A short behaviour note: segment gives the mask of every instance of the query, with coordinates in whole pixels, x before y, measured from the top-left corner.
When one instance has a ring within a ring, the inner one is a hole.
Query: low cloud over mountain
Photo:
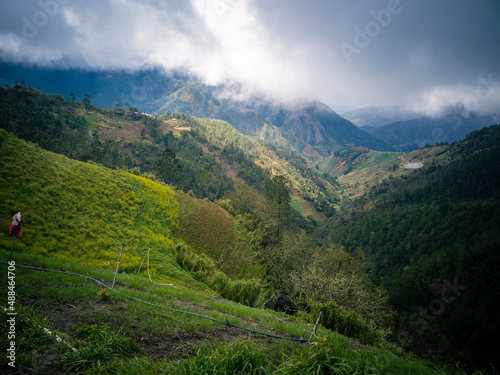
[[[237,97],[262,96],[283,102],[312,97],[324,102],[335,109],[337,105],[350,105],[358,108],[374,105],[404,104],[430,115],[447,106],[461,103],[482,114],[499,110],[493,105],[499,101],[500,51],[495,47],[500,33],[500,3],[493,0],[474,3],[465,1],[415,2],[401,0],[348,2],[316,1],[312,4],[300,1],[200,0],[181,1],[93,0],[82,2],[64,0],[5,1],[0,4],[0,61],[56,67],[77,67],[92,70],[160,68],[166,72],[179,71],[196,78],[209,85],[226,85],[239,88],[225,93]]]

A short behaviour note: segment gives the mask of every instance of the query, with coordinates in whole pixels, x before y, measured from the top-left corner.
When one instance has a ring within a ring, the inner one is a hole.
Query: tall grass
[[[187,359],[180,361],[171,360],[166,361],[149,358],[142,352],[139,337],[153,337],[160,342],[178,334],[189,337],[189,332],[209,332],[215,325],[209,320],[175,311],[170,308],[193,312],[212,317],[220,321],[228,319],[233,323],[249,327],[248,319],[253,319],[263,326],[260,330],[284,336],[273,329],[299,337],[306,326],[303,322],[287,319],[288,324],[271,318],[277,315],[268,311],[254,309],[237,303],[216,301],[209,295],[186,290],[162,287],[144,282],[144,277],[128,275],[127,279],[136,288],[129,288],[120,285],[114,287],[127,295],[113,293],[99,297],[99,289],[74,276],[32,270],[19,267],[16,271],[18,301],[26,302],[26,296],[37,296],[36,303],[42,312],[31,310],[30,318],[19,326],[20,337],[19,364],[36,369],[49,355],[56,359],[51,368],[61,372],[73,373],[104,374],[250,374],[347,373],[370,374],[433,374],[439,372],[421,362],[386,348],[363,347],[356,343],[358,350],[349,349],[352,345],[346,337],[319,327],[312,344],[299,344],[286,341],[266,339],[252,335],[255,341],[239,341],[233,344],[214,341],[210,344],[199,347],[199,343],[188,342],[180,350],[190,349],[184,355]],[[42,314],[50,314],[45,306],[56,307],[74,293],[75,298],[84,289],[89,288],[89,294],[81,299],[75,310],[68,307],[74,319],[93,323],[73,325],[64,332],[56,332],[79,352],[74,352],[68,345],[58,344],[40,327],[47,327],[53,331],[51,320],[44,320]],[[26,254],[22,254],[25,261],[32,263],[44,258]],[[91,267],[72,265],[84,274],[90,274]],[[126,296],[131,296],[156,304],[154,306],[131,300]],[[0,275],[5,275],[6,265],[1,263]],[[192,350],[196,350],[197,358],[192,357]],[[105,303],[100,303],[99,298],[106,298]],[[0,319],[5,323],[7,318],[2,315]],[[311,334],[309,325],[306,338]],[[5,255],[8,251],[2,250],[0,254]],[[197,310],[196,305],[206,306]]]
[[[358,363],[351,363],[340,354],[337,354],[329,348],[323,346],[318,349],[306,354],[290,358],[289,360],[281,365],[276,372],[276,374],[305,375],[328,374],[336,374],[343,375],[361,373]]]
[[[221,296],[232,301],[254,307],[258,305],[263,306],[262,299],[264,297],[265,291],[260,281],[254,278],[237,280],[234,280],[226,274],[220,271],[214,262],[203,254],[200,255],[196,253],[187,245],[180,243],[175,247],[175,257],[177,264],[186,270],[191,272],[194,278],[209,286]]]
[[[329,302],[321,306],[318,304],[314,304],[312,310],[312,316],[319,316],[320,307],[322,312],[320,322],[324,327],[335,331],[346,336],[357,339],[366,344],[373,344],[378,340],[379,336],[375,329],[370,325],[360,316],[354,312],[348,311],[340,306],[336,306],[334,302]]]
[[[7,315],[3,308],[0,308],[0,315],[2,331],[2,340],[0,340],[0,349],[2,353],[0,356],[0,368],[7,369],[10,361],[7,357],[6,353],[11,341],[15,341],[16,355],[16,364],[19,366],[31,367],[38,357],[48,348],[53,351],[62,349],[56,340],[55,336],[48,333],[43,329],[51,322],[43,321],[32,308],[24,308],[18,305],[16,308],[17,316],[15,316],[15,339],[8,341],[6,332],[7,324],[7,320],[13,317]]]
[[[67,260],[103,268],[113,258],[120,248],[121,243],[126,242],[120,266],[121,271],[136,272],[141,261],[141,253],[151,245],[157,253],[170,254],[173,246],[173,231],[178,221],[178,204],[171,189],[144,178],[127,173],[73,160],[41,149],[37,146],[18,139],[4,130],[0,130],[2,145],[0,152],[0,189],[2,196],[0,203],[0,220],[5,223],[10,222],[13,212],[21,211],[24,217],[23,236],[16,240],[15,253],[23,252]],[[180,272],[179,268],[174,266],[175,262],[170,258],[170,269],[162,263],[163,272]],[[0,236],[0,247],[10,248],[11,238]]]
[[[231,344],[219,346],[215,348],[209,347],[204,347],[199,349],[194,359],[181,364],[175,370],[174,374],[185,375],[190,375],[225,374],[229,375],[238,374],[269,374],[267,367],[269,367],[269,359],[262,355],[263,348],[256,348],[251,343],[242,341]]]
[[[119,358],[123,358],[128,355],[135,354],[140,352],[140,348],[134,341],[120,333],[112,331],[105,327],[101,327],[94,325],[89,325],[83,324],[72,328],[71,331],[81,338],[77,343],[75,351],[70,350],[65,353],[62,358],[62,365],[64,370],[71,372],[89,371],[94,373],[99,371],[108,360]]]

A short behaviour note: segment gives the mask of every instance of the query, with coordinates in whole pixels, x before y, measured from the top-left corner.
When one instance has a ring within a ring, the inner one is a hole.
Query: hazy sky
[[[470,109],[500,113],[500,0],[383,0],[97,0],[0,0],[0,60],[60,67],[83,67],[89,69],[139,69],[147,67],[161,67],[166,71],[177,70],[194,76],[211,85],[228,84],[241,95],[259,94],[284,101],[313,96],[336,109],[340,105],[359,107],[375,105],[404,104],[433,113],[448,105],[463,103]]]

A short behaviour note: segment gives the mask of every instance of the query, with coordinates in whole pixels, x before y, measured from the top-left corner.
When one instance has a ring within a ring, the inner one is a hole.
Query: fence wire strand
[[[258,331],[231,323],[227,319],[223,321],[207,316],[183,310],[176,309],[165,306],[157,306],[171,311],[193,316],[209,320],[213,322],[243,330],[268,337],[284,340],[299,342],[307,342],[310,340],[280,336]],[[84,278],[91,280],[109,290],[132,300],[152,306],[157,307],[154,303],[148,302],[119,291],[112,288],[92,276],[85,275],[70,271],[46,268],[42,267],[17,264],[16,262],[16,267],[28,268],[41,271],[61,273]],[[0,263],[7,263],[9,262],[1,260]]]

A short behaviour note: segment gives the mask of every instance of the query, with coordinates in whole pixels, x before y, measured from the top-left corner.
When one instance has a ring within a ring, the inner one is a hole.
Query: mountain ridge
[[[405,121],[401,121],[377,127],[366,126],[362,128],[375,137],[382,140],[398,150],[405,151],[411,151],[429,144],[437,144],[446,142],[451,143],[462,139],[469,133],[494,124],[499,121],[495,116],[481,115],[473,112],[469,113],[453,113],[435,117],[429,117],[427,116]]]
[[[387,125],[399,121],[405,121],[415,119],[423,116],[423,113],[411,109],[405,106],[399,105],[393,105],[389,106],[373,106],[347,111],[342,113],[342,117],[343,117],[349,120],[359,127],[366,127],[364,126],[377,127]]]
[[[66,96],[72,91],[77,97],[83,97],[84,93],[88,93],[93,104],[108,108],[116,106],[118,99],[147,113],[163,114],[169,111],[185,113],[193,116],[220,119],[228,122],[245,134],[253,135],[278,145],[294,148],[313,160],[318,160],[339,148],[353,145],[371,147],[379,149],[390,148],[381,141],[374,138],[337,114],[323,103],[315,102],[307,102],[282,108],[283,114],[290,118],[284,129],[277,125],[282,121],[275,122],[268,120],[268,112],[281,106],[274,103],[258,103],[235,101],[217,97],[217,89],[208,87],[198,82],[190,80],[185,77],[169,77],[154,69],[133,74],[125,71],[94,72],[53,70],[34,67],[25,67],[3,63],[0,66],[0,83],[5,86],[17,82],[25,81],[28,85],[41,88],[43,92]]]

